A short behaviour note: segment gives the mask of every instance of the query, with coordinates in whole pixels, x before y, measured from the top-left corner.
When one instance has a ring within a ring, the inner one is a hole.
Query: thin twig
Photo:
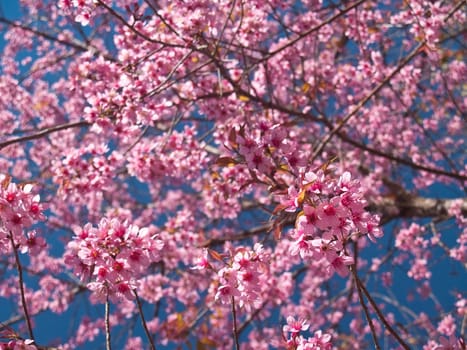
[[[236,310],[235,305],[235,301],[234,296],[231,296],[231,306],[233,322],[233,335],[235,344],[235,348],[236,350],[240,350],[238,335],[237,327]]]
[[[97,0],[97,4],[101,6],[106,9],[109,13],[117,19],[126,27],[132,32],[138,36],[149,42],[155,42],[150,38],[143,33],[142,33],[137,30],[131,25],[119,14],[111,7],[106,4],[102,1],[101,0]]]
[[[213,247],[213,246],[222,244],[226,242],[239,241],[270,232],[272,228],[271,224],[266,224],[262,225],[246,230],[239,234],[225,237],[214,238],[210,238],[205,241],[201,243],[196,247],[200,248]]]
[[[162,45],[166,47],[174,47],[183,48],[184,46],[182,45],[174,44],[167,42],[162,42],[151,38],[145,34],[137,30],[134,26],[129,24],[124,18],[111,7],[106,4],[102,1],[100,0],[96,0],[98,4],[99,5],[106,9],[109,13],[132,32],[143,39],[148,42],[154,43]]]
[[[386,319],[382,313],[378,306],[369,293],[364,285],[360,280],[356,274],[355,277],[358,284],[359,289],[361,289],[370,303],[379,319],[384,325],[391,335],[393,335],[397,340],[402,347],[406,350],[410,350],[410,348],[394,329],[392,327]]]
[[[75,41],[69,41],[57,38],[51,34],[26,26],[20,23],[17,23],[6,18],[0,16],[0,22],[4,23],[12,27],[18,28],[36,35],[43,38],[60,44],[75,49],[80,52],[90,52],[97,53],[106,59],[113,62],[115,61],[115,58],[109,55],[99,51],[97,47],[90,45],[92,44],[85,45],[81,42],[77,40]]]
[[[35,340],[32,326],[27,306],[25,295],[22,266],[20,261],[17,249],[14,240],[12,232],[10,231],[9,237],[14,254],[17,268],[18,272],[18,279],[20,291],[21,300],[23,308],[24,314],[28,329],[29,337],[31,340]]]
[[[146,125],[140,134],[137,138],[123,153],[124,157],[126,155],[139,143],[146,133],[149,127],[149,125]]]
[[[110,312],[109,310],[110,308],[109,298],[108,294],[107,294],[105,306],[105,323],[106,343],[106,350],[111,350],[111,343],[110,324],[109,316]]]
[[[186,60],[193,52],[193,50],[190,50],[178,61],[172,69],[167,76],[159,85],[146,95],[143,97],[151,97],[157,94],[162,90],[166,87],[165,86],[170,80],[173,77],[177,70]]]
[[[236,1],[234,0],[232,3],[228,13],[226,17],[226,19],[223,25],[219,34],[219,36],[214,46],[213,54],[215,55],[218,50],[221,40],[227,27],[227,26],[229,19],[231,19],[233,24],[233,18],[232,20],[233,13],[236,3]],[[241,21],[240,20],[240,25],[238,29],[237,30],[239,29],[241,25]],[[235,34],[232,39],[232,41],[235,36]]]
[[[377,350],[381,350],[381,348],[378,342],[378,340],[373,322],[369,314],[368,308],[367,307],[363,298],[362,289],[360,288],[361,284],[359,279],[358,278],[356,270],[356,264],[354,264],[351,268],[352,274],[354,278],[357,289],[359,300],[364,312],[366,318],[370,328],[373,340],[375,347]]]
[[[33,28],[28,27],[22,24],[14,22],[3,17],[0,17],[0,21],[10,26],[21,29],[25,31],[31,32],[31,33],[49,40],[73,48],[82,52],[86,52],[90,49],[80,43],[77,43],[57,38],[52,35],[48,33],[42,32]]]
[[[465,0],[461,0],[463,1],[459,1],[459,3],[451,9],[451,10],[446,16],[444,19],[445,22],[447,22],[452,15],[456,12],[463,6],[467,5],[467,1]]]
[[[371,154],[382,157],[395,162],[418,170],[423,171],[434,174],[441,175],[458,180],[463,182],[467,180],[467,176],[460,174],[447,171],[440,169],[434,168],[413,162],[412,160],[400,157],[371,147],[363,143],[358,142],[353,138],[341,132],[338,132],[338,137],[345,142]]]
[[[141,319],[142,325],[145,331],[147,337],[150,343],[150,347],[152,350],[156,350],[156,348],[149,330],[147,326],[147,322],[146,322],[142,308],[141,302],[136,290],[133,290],[134,295],[135,295],[138,308]]]
[[[165,20],[163,16],[160,15],[158,11],[148,0],[144,0],[153,11],[154,13],[169,30],[179,38],[184,41],[187,41]]]
[[[460,334],[462,338],[465,338],[465,333],[467,322],[467,314],[465,314],[462,321],[461,326]]]

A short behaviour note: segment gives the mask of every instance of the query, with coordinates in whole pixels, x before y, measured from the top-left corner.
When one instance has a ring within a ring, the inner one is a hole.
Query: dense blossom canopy
[[[467,324],[466,268],[467,264],[466,123],[465,0],[335,0],[19,0],[17,15],[0,12],[2,43],[0,86],[0,306],[0,349],[155,349],[180,347],[202,349],[464,349]],[[45,319],[49,328],[66,323],[68,331],[51,336],[41,326]]]

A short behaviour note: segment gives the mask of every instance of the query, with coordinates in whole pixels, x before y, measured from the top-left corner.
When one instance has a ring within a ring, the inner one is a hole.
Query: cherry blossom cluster
[[[35,344],[34,346],[34,341],[30,339],[23,340],[17,339],[16,340],[12,340],[7,343],[0,343],[0,350],[36,350],[38,349]]]
[[[116,153],[109,154],[109,148],[105,145],[92,143],[77,149],[73,150],[64,155],[63,159],[54,161],[52,167],[54,174],[54,180],[60,187],[60,191],[62,191],[64,196],[77,203],[84,203],[87,199],[87,194],[95,192],[107,191],[114,178],[117,167],[121,162],[120,156]]]
[[[344,172],[337,180],[320,169],[318,172],[307,171],[300,177],[297,185],[290,186],[281,206],[287,212],[297,212],[295,227],[289,234],[293,241],[290,252],[293,256],[299,254],[302,259],[314,259],[322,261],[324,267],[330,275],[337,273],[344,277],[348,272],[348,265],[352,265],[354,261],[345,248],[347,242],[358,239],[365,234],[372,241],[382,236],[382,232],[378,226],[379,220],[378,216],[372,215],[364,209],[367,203],[363,196],[362,188],[357,180],[352,180],[350,172]]]
[[[306,164],[303,150],[298,152],[297,143],[293,138],[289,136],[289,129],[280,124],[274,124],[263,122],[256,126],[258,128],[248,132],[242,127],[235,135],[236,144],[235,149],[243,158],[248,168],[257,170],[261,174],[269,174],[280,165],[289,167],[293,170]]]
[[[203,199],[201,203],[204,213],[211,218],[225,218],[234,219],[238,216],[242,209],[239,198],[241,194],[251,192],[247,185],[250,180],[250,175],[247,168],[243,166],[223,167],[217,171],[212,171],[210,178],[202,180],[193,187],[199,189]]]
[[[463,229],[456,240],[457,246],[453,247],[450,251],[450,256],[454,259],[464,263],[467,259],[467,217],[462,214],[461,206],[462,208],[462,201],[456,200],[454,204],[451,206],[450,211],[455,217],[459,227],[463,227]],[[438,233],[432,240],[433,243],[439,243],[440,238]]]
[[[302,319],[296,320],[292,315],[287,318],[287,325],[283,325],[283,330],[284,338],[286,342],[287,349],[302,350],[328,350],[332,349],[331,336],[332,335],[324,333],[320,330],[316,331],[312,337],[305,338],[301,333],[302,331],[306,331],[309,329],[310,325],[307,321]]]
[[[34,193],[32,184],[16,185],[8,175],[0,174],[0,251],[6,253],[10,251],[11,247],[11,239],[13,239],[16,247],[23,253],[27,252],[32,255],[39,253],[46,245],[44,238],[37,235],[36,230],[28,231],[24,231],[30,226],[45,219],[43,212],[44,207],[40,200],[40,196]]]
[[[397,235],[395,246],[402,251],[408,252],[415,257],[408,272],[408,276],[416,280],[420,280],[429,279],[431,276],[431,272],[428,267],[428,262],[431,256],[429,252],[426,248],[431,245],[430,241],[424,238],[425,228],[415,223],[412,223],[409,227],[400,230]]]
[[[235,250],[227,266],[221,268],[217,273],[219,283],[214,299],[224,304],[231,304],[233,297],[235,303],[241,307],[245,307],[248,309],[259,307],[263,301],[264,295],[264,287],[268,288],[270,277],[268,262],[269,260],[269,255],[262,245],[258,243],[251,249],[240,247]],[[202,260],[197,264],[198,268],[204,268],[208,265]]]
[[[68,243],[64,258],[66,263],[89,289],[93,292],[97,301],[105,301],[107,296],[112,302],[121,298],[132,299],[134,290],[138,287],[139,280],[150,264],[160,260],[160,252],[164,245],[157,235],[152,233],[149,228],[140,228],[115,218],[102,218],[97,227],[93,227],[90,223],[81,228],[76,228],[73,240]]]
[[[395,15],[391,18],[392,24],[397,26],[406,25],[410,25],[410,32],[418,41],[426,40],[429,46],[434,49],[439,41],[443,26],[445,17],[449,8],[442,6],[440,2],[433,2],[425,0],[419,0],[417,1],[413,1],[406,9]]]
[[[423,350],[462,350],[466,349],[466,345],[465,341],[461,338],[458,338],[453,335],[452,335],[448,337],[440,336],[438,340],[438,342],[431,340],[425,345],[423,346]]]
[[[74,14],[75,21],[80,23],[83,25],[88,25],[92,17],[92,13],[95,9],[97,2],[96,0],[59,0],[57,6],[62,10],[64,14]]]
[[[174,131],[172,134],[141,141],[130,151],[127,168],[130,175],[135,176],[141,181],[152,181],[157,182],[165,178],[174,179],[192,179],[204,169],[208,160],[207,153],[204,149],[204,142],[199,142],[196,138],[196,131],[191,127],[186,127],[182,132]]]

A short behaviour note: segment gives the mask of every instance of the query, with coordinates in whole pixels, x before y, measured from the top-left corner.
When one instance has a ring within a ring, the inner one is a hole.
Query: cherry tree
[[[171,348],[222,349],[464,349],[467,320],[466,271],[467,261],[465,136],[466,92],[465,34],[466,1],[420,0],[278,0],[19,0],[20,17],[0,16],[3,44],[0,84],[0,306],[0,349],[156,349]],[[50,329],[66,323],[68,332],[52,335],[43,328],[44,319]]]

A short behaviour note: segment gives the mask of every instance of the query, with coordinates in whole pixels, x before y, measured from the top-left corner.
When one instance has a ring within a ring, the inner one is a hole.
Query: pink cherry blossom
[[[286,333],[291,333],[292,337],[296,337],[301,331],[306,331],[311,326],[304,320],[296,320],[293,316],[289,316],[288,318],[287,316],[287,325],[283,325],[283,332]]]
[[[155,348],[237,349],[465,349],[466,298],[463,294],[467,253],[465,118],[466,112],[465,1],[413,1],[221,0],[43,0],[5,1],[0,14],[1,47],[0,110],[0,349]],[[58,324],[68,325],[67,332],[44,332],[43,319],[53,331]]]
[[[83,282],[87,283],[88,288],[95,293],[97,300],[103,302],[107,296],[113,299],[123,298],[133,299],[132,291],[136,288],[139,278],[150,263],[157,261],[160,257],[154,253],[162,249],[164,244],[154,235],[149,237],[147,228],[140,229],[136,226],[130,225],[126,222],[122,222],[115,218],[111,219],[103,218],[96,229],[88,224],[82,229],[78,228],[76,238],[69,243],[65,261],[72,267]],[[139,239],[145,237],[144,241]]]

